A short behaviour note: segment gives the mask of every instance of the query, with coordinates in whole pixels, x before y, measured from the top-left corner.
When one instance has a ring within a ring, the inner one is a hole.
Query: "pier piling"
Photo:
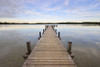
[[[45,30],[43,28],[43,33],[42,33],[43,35]]]
[[[67,51],[70,55],[72,53],[71,50],[72,42],[70,42],[68,41]]]
[[[41,32],[39,32],[39,36],[38,41],[41,37]]]
[[[30,42],[26,42],[27,46],[27,54],[30,55],[31,51],[31,47]]]
[[[59,31],[58,33],[58,37],[61,41],[60,33]]]
[[[68,42],[67,51],[70,55],[72,59],[76,56],[75,55],[71,53],[73,52],[71,51],[72,47],[72,42]]]
[[[25,55],[22,57],[25,59],[27,59],[31,52],[31,47],[30,42],[26,42],[27,46],[27,51]]]

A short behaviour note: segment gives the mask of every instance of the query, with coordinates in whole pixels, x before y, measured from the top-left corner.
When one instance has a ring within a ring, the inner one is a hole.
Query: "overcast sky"
[[[100,21],[100,0],[0,0],[0,21],[13,21],[17,22],[18,21],[29,22],[27,21],[32,22],[49,22],[53,21],[51,22],[60,21]]]

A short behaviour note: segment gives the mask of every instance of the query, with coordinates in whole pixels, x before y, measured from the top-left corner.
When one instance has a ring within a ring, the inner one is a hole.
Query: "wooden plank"
[[[48,26],[47,30],[44,32],[44,34],[39,41],[31,53],[28,58],[23,65],[23,67],[76,67],[75,63],[74,62],[71,58],[70,56],[66,51],[66,50],[58,38],[51,26]]]
[[[67,57],[60,57],[56,56],[56,57],[51,56],[47,57],[41,57],[43,56],[39,57],[40,56],[36,57],[29,57],[29,59],[39,59],[37,60],[41,59],[39,60],[43,59],[47,60],[52,59],[56,60],[57,59],[61,60],[62,58],[62,60],[66,59],[66,60],[71,58]]]
[[[50,53],[46,52],[39,52],[35,53],[32,53],[31,56],[67,56],[68,54],[69,53],[61,52],[48,52]]]
[[[77,66],[72,64],[72,65],[65,64],[61,65],[60,64],[56,65],[58,64],[55,65],[47,64],[48,65],[44,64],[40,65],[42,64],[35,64],[29,65],[31,64],[25,64],[27,65],[23,65],[23,67],[75,67]]]
[[[28,64],[55,64],[53,65],[58,64],[73,64],[75,63],[71,60],[29,60],[25,63]]]

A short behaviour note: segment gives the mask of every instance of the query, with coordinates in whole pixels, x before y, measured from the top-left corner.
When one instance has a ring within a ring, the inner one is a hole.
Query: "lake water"
[[[78,67],[100,67],[100,26],[98,25],[82,25],[66,24],[62,24],[64,25],[59,25],[56,27],[57,31],[61,32],[61,41],[65,47],[66,49],[67,47],[67,42],[70,41],[72,42],[72,51],[74,55],[75,55],[74,60]],[[39,33],[37,32],[42,32],[42,30],[46,27],[43,25],[0,25],[0,67],[21,67],[22,63],[23,64],[25,60],[23,58],[24,53],[25,55],[26,47],[26,43],[27,41],[31,41],[32,48],[34,48],[34,47],[38,41],[38,35]]]

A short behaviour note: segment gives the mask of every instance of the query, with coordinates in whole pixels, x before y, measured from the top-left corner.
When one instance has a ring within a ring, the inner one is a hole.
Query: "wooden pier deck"
[[[43,36],[42,37],[36,45],[34,49],[33,49],[31,53],[22,66],[23,67],[76,67],[76,65],[66,50],[58,38],[53,29],[51,26],[48,26],[47,30],[45,31]]]

